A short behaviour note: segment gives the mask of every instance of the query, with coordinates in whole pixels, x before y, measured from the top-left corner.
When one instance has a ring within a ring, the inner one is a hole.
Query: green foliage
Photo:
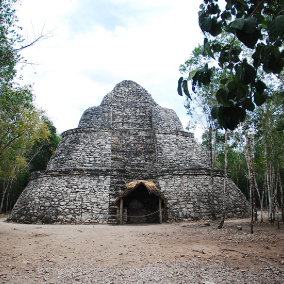
[[[43,116],[43,112],[35,108],[33,101],[33,96],[29,87],[17,88],[11,88],[7,87],[2,90],[0,97],[0,184],[2,192],[0,194],[1,200],[0,209],[2,209],[4,199],[11,190],[19,177],[24,179],[21,173],[25,168],[29,168],[30,165],[34,165],[34,169],[42,169],[54,150],[50,151],[51,147],[56,148],[58,141],[55,129],[47,118]],[[38,163],[30,164],[31,160],[34,156],[35,150],[40,156],[34,161]],[[45,148],[49,146],[49,151]]]
[[[205,36],[202,54],[213,59],[217,58],[219,67],[215,65],[209,67],[207,63],[195,70],[194,76],[190,77],[192,84],[192,89],[194,93],[196,86],[207,86],[212,83],[212,78],[216,68],[221,68],[226,74],[230,74],[230,79],[226,79],[222,80],[219,88],[216,93],[218,103],[212,110],[213,117],[217,119],[220,125],[226,129],[235,129],[245,118],[248,112],[253,112],[256,106],[261,106],[267,99],[270,91],[259,74],[264,71],[267,74],[271,73],[279,75],[284,67],[284,51],[283,47],[284,31],[284,7],[283,0],[279,5],[278,1],[264,0],[266,1],[256,1],[250,0],[246,1],[226,0],[225,10],[221,11],[217,1],[213,0],[204,0],[199,12],[199,25]],[[182,95],[183,87],[179,81],[179,94]],[[251,53],[247,52],[245,48],[252,49]],[[224,41],[224,33],[226,36],[226,41]]]
[[[0,99],[0,179],[7,180],[17,172],[21,168],[26,165],[25,164],[24,154],[32,147],[34,143],[40,139],[48,139],[48,134],[47,127],[42,118],[42,112],[36,109],[33,104],[33,97],[29,87],[13,89],[7,88],[2,91]]]
[[[11,81],[14,77],[16,73],[15,65],[20,61],[20,57],[15,48],[15,45],[22,42],[22,37],[16,32],[17,28],[15,24],[17,21],[15,14],[15,10],[13,6],[18,0],[1,0],[0,3],[0,86]]]
[[[56,129],[48,118],[42,115],[42,121],[46,126],[48,133],[48,140],[45,138],[41,138],[36,140],[30,149],[27,149],[27,152],[23,154],[25,163],[19,170],[16,177],[9,190],[8,194],[6,194],[6,201],[3,208],[6,212],[7,211],[11,210],[16,202],[22,191],[24,190],[28,183],[30,174],[35,171],[45,170],[49,161],[51,157],[55,152],[60,140],[59,136],[57,134]],[[0,181],[0,186],[3,185],[4,180]]]
[[[23,39],[18,32],[20,28],[16,26],[17,21],[14,6],[19,0],[0,0],[0,214],[4,207],[9,208],[14,204],[19,194],[23,189],[27,182],[27,178],[30,170],[41,170],[45,168],[59,141],[55,128],[49,120],[45,117],[43,112],[37,109],[34,105],[32,92],[30,86],[19,87],[14,83],[16,76],[16,65],[21,59],[19,51],[31,45],[44,36],[42,35],[34,41],[26,46],[22,46]],[[6,199],[6,205],[3,203]]]
[[[48,138],[48,142],[44,139],[37,140],[34,144],[31,150],[26,154],[27,160],[31,160],[29,167],[29,172],[37,171],[41,170],[45,170],[48,163],[51,157],[55,152],[55,150],[57,147],[60,141],[60,139],[57,133],[57,131],[53,124],[47,117],[43,116],[42,119],[47,128],[48,134],[49,132]]]

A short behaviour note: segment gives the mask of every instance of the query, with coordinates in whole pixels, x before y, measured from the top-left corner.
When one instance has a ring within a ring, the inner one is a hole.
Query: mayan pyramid
[[[209,160],[201,148],[195,141],[192,133],[185,132],[179,119],[174,111],[159,106],[144,88],[132,81],[123,81],[104,97],[99,106],[88,108],[83,114],[77,128],[63,132],[61,142],[45,171],[35,172],[31,175],[29,184],[19,198],[9,218],[10,221],[29,223],[146,223],[206,219],[220,216],[223,198],[224,172],[220,170],[210,170]],[[249,206],[244,196],[229,178],[226,200],[227,217],[242,217],[248,215]],[[213,177],[213,187],[209,186],[210,176]]]

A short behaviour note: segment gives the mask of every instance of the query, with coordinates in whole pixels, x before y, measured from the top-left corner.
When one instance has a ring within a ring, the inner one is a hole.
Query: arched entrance
[[[126,191],[114,202],[118,207],[118,219],[120,224],[127,223],[162,223],[163,219],[163,208],[165,207],[166,201],[164,197],[153,182],[149,181],[138,180],[128,183],[126,186]]]

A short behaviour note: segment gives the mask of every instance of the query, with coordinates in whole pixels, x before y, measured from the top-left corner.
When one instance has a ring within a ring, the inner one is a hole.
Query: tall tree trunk
[[[224,171],[225,177],[224,181],[223,194],[222,210],[222,214],[220,223],[218,227],[218,229],[222,229],[223,227],[226,215],[226,203],[227,193],[228,175],[228,158],[227,141],[227,130],[225,130],[225,143],[224,147],[225,161],[225,167]]]
[[[1,199],[0,208],[0,213],[3,213],[4,203],[6,195],[9,191],[14,180],[14,177],[12,177],[8,182],[6,185],[4,182],[5,185],[3,189],[3,194]]]
[[[210,172],[208,196],[209,202],[210,213],[213,220],[217,218],[216,217],[213,199],[214,199],[213,188],[214,178],[213,174],[214,166],[213,154],[212,141],[213,141],[212,136],[212,122],[210,122],[209,125],[209,132],[208,143],[209,147],[210,163]]]
[[[253,234],[254,219],[255,211],[255,183],[254,169],[253,164],[253,155],[252,151],[251,140],[246,130],[245,129],[245,133],[247,148],[247,159],[249,175],[250,190],[251,202],[251,234]]]
[[[263,223],[263,200],[264,200],[263,198],[264,194],[261,195],[260,192],[256,179],[254,177],[255,184],[255,188],[258,195],[258,197],[260,202],[261,214],[260,212],[261,216],[261,221],[259,222]],[[255,210],[256,215],[257,214],[257,210]],[[257,217],[255,219],[257,222]]]
[[[282,181],[281,177],[280,168],[278,171],[278,179],[280,192],[281,206],[281,211],[282,221],[284,221],[284,195]],[[279,164],[278,167],[279,168]]]

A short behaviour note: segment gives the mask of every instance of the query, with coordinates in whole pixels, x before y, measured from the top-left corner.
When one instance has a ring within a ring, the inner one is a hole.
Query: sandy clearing
[[[21,279],[25,279],[24,283],[37,283],[31,281],[36,278],[39,270],[61,267],[77,267],[81,266],[101,269],[117,267],[123,269],[140,268],[162,262],[166,263],[183,262],[194,260],[201,261],[209,261],[222,264],[234,269],[245,269],[255,274],[259,274],[263,271],[276,270],[283,276],[284,268],[284,224],[280,222],[280,229],[274,224],[256,224],[254,235],[250,234],[250,223],[248,219],[226,221],[223,230],[217,230],[217,223],[211,222],[211,226],[204,226],[204,222],[189,222],[165,224],[111,226],[113,225],[29,225],[4,222],[7,216],[1,216],[0,223],[0,283],[20,283]],[[237,227],[242,225],[242,231]],[[50,280],[47,276],[46,283]]]

